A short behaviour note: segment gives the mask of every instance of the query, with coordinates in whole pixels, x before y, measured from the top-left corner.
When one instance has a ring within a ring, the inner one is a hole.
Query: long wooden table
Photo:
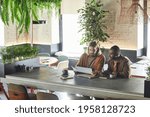
[[[39,88],[47,89],[55,91],[62,91],[76,94],[76,93],[84,95],[92,96],[97,97],[107,97],[123,99],[150,99],[144,97],[144,79],[139,78],[125,79],[101,79],[99,78],[91,79],[80,77],[78,77],[74,76],[73,79],[64,80],[60,79],[60,75],[63,73],[60,71],[56,70],[46,67],[42,67],[39,69],[37,69],[31,72],[17,73],[9,75],[6,75],[6,78],[1,78],[1,82],[4,83],[12,83],[19,84],[36,87]]]

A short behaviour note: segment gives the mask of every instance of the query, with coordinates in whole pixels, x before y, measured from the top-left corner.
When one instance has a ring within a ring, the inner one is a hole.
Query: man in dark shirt
[[[119,47],[115,45],[116,46],[112,46],[109,51],[109,55],[108,68],[104,73],[104,74],[109,76],[111,78],[129,78],[130,72],[129,61],[126,57],[122,56],[120,52],[120,48]]]

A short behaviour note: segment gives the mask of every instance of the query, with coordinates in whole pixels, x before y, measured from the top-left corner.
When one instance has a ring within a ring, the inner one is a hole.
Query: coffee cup
[[[62,72],[62,76],[68,76],[68,70],[66,69],[65,68]]]

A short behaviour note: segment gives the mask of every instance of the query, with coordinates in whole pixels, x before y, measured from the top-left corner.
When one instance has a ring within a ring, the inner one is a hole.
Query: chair
[[[59,69],[68,69],[69,63],[69,61],[67,60],[65,61],[61,61],[58,63],[56,68]]]
[[[63,55],[59,56],[57,58],[59,62],[68,60],[68,57]]]
[[[67,56],[62,55],[57,57],[58,61],[56,63],[50,64],[50,68],[51,67],[58,69],[68,68],[69,64],[69,61]],[[64,63],[64,61],[65,61],[65,62]]]

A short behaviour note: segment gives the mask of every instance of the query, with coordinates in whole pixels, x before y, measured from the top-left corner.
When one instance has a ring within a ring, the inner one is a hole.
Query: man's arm
[[[119,72],[117,75],[118,77],[123,78],[129,78],[130,74],[130,68],[129,61],[125,61],[127,62],[124,62],[124,66],[122,72]]]
[[[106,69],[103,73],[104,76],[107,76],[112,73],[111,65],[111,61],[109,60],[107,63],[108,66],[107,71]]]

